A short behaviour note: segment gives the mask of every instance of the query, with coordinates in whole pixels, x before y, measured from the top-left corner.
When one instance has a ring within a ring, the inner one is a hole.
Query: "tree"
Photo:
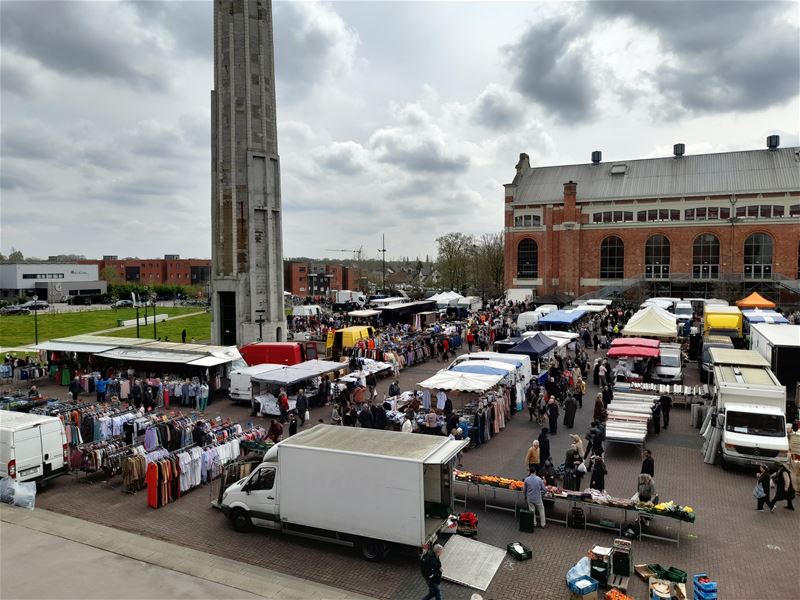
[[[12,247],[11,252],[8,257],[8,261],[13,263],[14,262],[20,262],[24,261],[24,257],[22,252]]]
[[[114,268],[110,266],[105,266],[101,271],[100,275],[100,279],[106,281],[109,285],[119,284],[123,283],[123,279],[120,275],[118,271]]]
[[[474,248],[475,260],[474,273],[474,286],[481,296],[495,298],[502,297],[504,290],[504,241],[503,232],[482,234]]]
[[[465,290],[469,282],[474,253],[473,248],[475,241],[473,236],[455,232],[439,237],[436,241],[438,249],[438,266],[442,279],[442,285],[446,288],[461,291]]]

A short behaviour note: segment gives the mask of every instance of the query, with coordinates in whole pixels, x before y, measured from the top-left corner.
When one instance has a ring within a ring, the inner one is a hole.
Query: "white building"
[[[49,302],[59,302],[66,296],[102,294],[107,292],[107,282],[99,280],[98,265],[71,263],[53,263],[39,262],[37,263],[12,263],[0,264],[0,297],[13,298],[20,296],[29,297],[34,295]]]

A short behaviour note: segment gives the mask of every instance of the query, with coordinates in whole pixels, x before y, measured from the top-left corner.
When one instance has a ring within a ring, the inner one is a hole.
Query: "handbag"
[[[753,494],[756,499],[761,499],[766,497],[766,494],[761,483],[760,482],[755,485],[755,486],[753,490]]]
[[[582,474],[586,474],[587,472],[587,468],[585,464],[585,463],[582,462],[578,465],[577,470],[578,472]]]
[[[307,409],[304,414],[304,420],[309,421],[311,417],[310,418],[310,413]]]

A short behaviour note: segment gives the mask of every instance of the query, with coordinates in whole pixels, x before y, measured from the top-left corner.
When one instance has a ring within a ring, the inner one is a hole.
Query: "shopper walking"
[[[111,380],[109,379],[104,379],[99,375],[95,380],[95,388],[97,396],[97,403],[105,402],[106,397],[106,393],[107,387]]]
[[[278,401],[279,408],[280,412],[280,419],[282,423],[286,423],[288,420],[289,405],[288,396],[285,389],[281,387],[279,392]]]
[[[548,437],[548,429],[545,427],[543,427],[540,434],[538,438],[540,453],[540,461],[539,466],[542,467],[546,459],[550,457],[550,441]]]
[[[591,472],[590,488],[601,491],[605,490],[605,476],[607,472],[603,459],[599,456],[595,456],[593,459],[593,464]]]
[[[433,547],[428,549],[421,559],[421,573],[428,587],[428,594],[421,600],[443,600],[440,589],[442,573],[440,558],[443,552],[443,547],[436,543]]]
[[[77,402],[79,394],[83,391],[80,381],[79,377],[75,377],[71,383],[70,382],[69,391],[72,396],[73,402]]]
[[[568,394],[568,395],[564,403],[564,423],[565,427],[570,428],[574,428],[574,421],[578,403],[572,394]]]
[[[756,476],[756,486],[754,489],[754,494],[757,500],[757,510],[764,513],[764,505],[770,506],[770,500],[769,496],[770,490],[770,483],[771,479],[769,469],[763,464],[759,465],[759,470]]]
[[[647,474],[654,478],[654,461],[651,450],[647,449],[645,451],[645,457],[642,463],[640,473]]]
[[[580,435],[576,434],[569,434],[570,443],[575,445],[579,456],[583,457],[584,451],[584,446],[583,441]]]
[[[540,464],[540,446],[538,440],[534,440],[528,450],[526,456],[526,462],[529,472],[536,469]]]
[[[299,420],[299,427],[303,427],[306,420],[306,414],[308,410],[308,400],[305,394],[304,388],[300,388],[296,397],[296,406],[297,416]]]
[[[586,391],[586,384],[582,376],[578,376],[576,380],[575,387],[575,398],[579,407],[582,408],[583,397]]]
[[[529,476],[524,481],[523,491],[528,505],[528,508],[534,518],[534,526],[536,521],[535,517],[538,512],[539,524],[539,528],[544,528],[546,524],[545,510],[543,502],[543,495],[545,488],[543,480],[537,475],[536,470],[531,469]]]
[[[671,397],[665,394],[665,395],[660,396],[659,401],[661,408],[661,414],[663,422],[663,429],[666,430],[668,429],[670,421],[670,412],[672,404],[672,400]]]
[[[605,411],[605,406],[603,402],[603,398],[602,393],[598,393],[596,396],[593,415],[593,421],[600,421],[604,419]]]
[[[785,465],[783,463],[772,476],[776,484],[776,491],[775,496],[772,501],[767,503],[773,512],[778,501],[786,500],[786,504],[785,508],[789,510],[794,510],[793,504],[793,500],[795,496],[795,490],[792,483],[791,476]]]
[[[550,435],[557,435],[557,430],[559,411],[559,407],[557,402],[551,397],[548,404],[548,415]]]

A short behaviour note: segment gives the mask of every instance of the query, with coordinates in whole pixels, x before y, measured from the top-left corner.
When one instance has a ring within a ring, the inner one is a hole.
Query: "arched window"
[[[773,240],[769,235],[762,233],[754,233],[745,240],[744,247],[744,276],[748,279],[766,279],[771,277],[772,272],[773,250]]]
[[[670,242],[664,235],[654,235],[647,239],[645,250],[645,277],[649,279],[667,279],[669,276],[670,254]]]
[[[534,239],[526,238],[519,243],[517,251],[517,278],[538,278],[538,245]]]
[[[611,236],[604,239],[601,244],[600,253],[600,279],[624,279],[624,245],[622,240],[616,236]]]
[[[695,238],[693,245],[693,279],[719,279],[720,254],[720,244],[718,238],[712,234],[701,234]]]

